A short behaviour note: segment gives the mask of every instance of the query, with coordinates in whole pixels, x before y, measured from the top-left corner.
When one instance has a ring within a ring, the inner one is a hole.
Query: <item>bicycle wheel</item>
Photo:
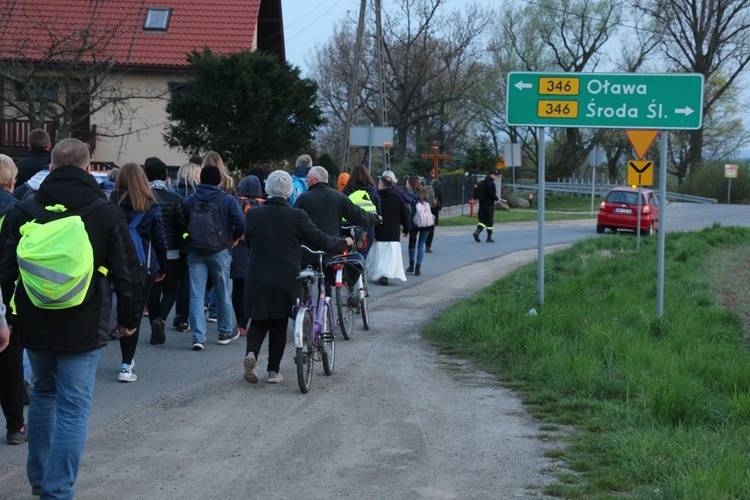
[[[359,313],[359,291],[356,285],[349,285],[345,285],[346,307],[347,324],[349,329],[349,336],[351,337],[354,329],[355,319],[355,315]]]
[[[352,324],[347,315],[348,308],[347,303],[347,294],[343,291],[346,287],[346,285],[335,289],[336,306],[339,326],[343,337],[346,340],[350,340],[351,336],[351,328]]]
[[[319,339],[321,350],[321,358],[325,374],[329,376],[333,374],[335,359],[335,341],[333,329],[333,317],[330,302],[326,301],[324,304],[324,308],[322,313],[321,324],[322,331]]]
[[[311,385],[313,370],[313,356],[312,333],[312,319],[309,310],[305,309],[302,312],[301,324],[302,346],[296,348],[295,359],[299,386],[302,393],[307,393]],[[298,313],[298,321],[300,320]]]
[[[363,286],[364,290],[360,294],[359,304],[360,308],[360,312],[362,319],[364,330],[369,330],[369,314],[367,306],[367,281],[364,272],[362,276],[363,282]]]

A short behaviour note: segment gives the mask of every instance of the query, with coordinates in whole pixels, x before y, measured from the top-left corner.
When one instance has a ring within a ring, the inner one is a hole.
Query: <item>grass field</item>
[[[598,212],[598,205],[595,204],[594,217],[591,216],[591,199],[587,198],[555,194],[548,194],[545,199],[545,220],[552,221],[578,219],[589,219],[593,220]],[[534,207],[529,209],[496,210],[494,219],[495,223],[536,221],[538,218],[536,200]],[[452,226],[473,225],[477,223],[476,213],[472,219],[468,215],[440,218],[440,226]]]
[[[471,360],[522,396],[527,410],[539,419],[546,438],[560,442],[548,455],[557,462],[557,482],[545,489],[544,493],[565,498],[688,498],[705,499],[750,498],[750,360],[747,337],[750,325],[750,229],[714,227],[701,232],[667,235],[663,318],[656,318],[656,238],[642,239],[640,252],[635,251],[636,238],[620,234],[588,239],[546,258],[545,304],[534,317],[525,313],[536,304],[536,262],[520,269],[476,295],[449,308],[421,332],[445,353]]]

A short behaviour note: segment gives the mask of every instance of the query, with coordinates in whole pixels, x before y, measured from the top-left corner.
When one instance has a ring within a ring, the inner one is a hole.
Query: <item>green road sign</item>
[[[506,103],[506,117],[508,125],[518,126],[574,127],[645,129],[667,130],[672,129],[700,129],[702,124],[703,92],[703,74],[659,74],[555,73],[513,72],[508,75]]]

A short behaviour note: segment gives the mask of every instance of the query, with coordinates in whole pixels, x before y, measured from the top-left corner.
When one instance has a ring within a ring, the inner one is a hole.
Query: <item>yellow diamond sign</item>
[[[628,167],[627,184],[634,186],[653,186],[653,161],[644,160],[638,161],[633,160],[628,162]]]

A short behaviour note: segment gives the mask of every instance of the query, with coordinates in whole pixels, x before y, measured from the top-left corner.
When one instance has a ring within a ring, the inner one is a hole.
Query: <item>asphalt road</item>
[[[524,263],[536,259],[537,223],[498,226],[495,244],[473,242],[470,227],[438,228],[432,253],[425,256],[422,276],[385,287],[375,284],[370,287],[371,331],[356,330],[351,342],[337,337],[336,372],[328,378],[317,365],[310,394],[302,395],[297,387],[291,346],[282,362],[284,384],[251,386],[242,379],[243,338],[225,346],[216,345],[216,325],[210,323],[207,350],[197,353],[190,350],[191,336],[168,328],[166,346],[149,346],[147,325],[136,354],[137,383],[117,383],[120,351],[115,343],[104,350],[97,378],[89,437],[77,484],[79,498],[164,498],[201,499],[234,497],[257,498],[484,498],[539,497],[538,488],[552,481],[555,464],[543,457],[550,444],[542,440],[535,421],[526,414],[515,395],[497,385],[492,378],[462,362],[441,356],[418,336],[418,328],[451,303],[476,291]],[[664,211],[666,231],[699,229],[720,221],[723,225],[749,225],[750,206],[669,204]],[[0,458],[5,466],[0,476],[0,498],[28,498],[30,490],[25,479],[26,446],[0,446]],[[547,223],[544,243],[549,246],[564,245],[585,237],[596,237],[594,220]],[[265,368],[265,354],[258,365]]]

